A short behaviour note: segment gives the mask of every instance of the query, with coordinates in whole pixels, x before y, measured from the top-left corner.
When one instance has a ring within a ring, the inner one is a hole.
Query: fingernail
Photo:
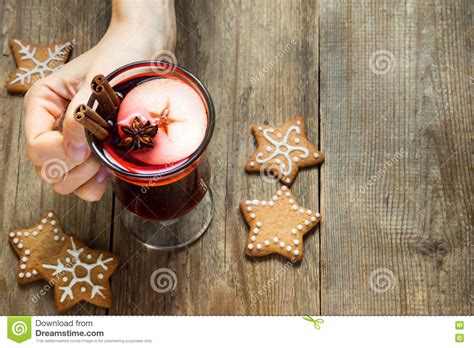
[[[96,174],[95,179],[97,183],[102,183],[106,181],[109,176],[108,170],[105,168],[103,168]]]
[[[87,157],[88,153],[88,149],[86,144],[78,142],[70,142],[67,147],[67,154],[70,159],[77,163],[80,163],[84,161]]]

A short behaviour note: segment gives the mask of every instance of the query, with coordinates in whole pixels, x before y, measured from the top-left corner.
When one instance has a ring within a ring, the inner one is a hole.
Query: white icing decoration
[[[287,161],[287,165],[280,164],[279,167],[280,171],[283,176],[286,176],[292,173],[293,168],[293,164],[291,158],[291,153],[294,151],[300,151],[304,153],[299,156],[302,158],[308,158],[310,154],[307,148],[300,146],[296,146],[288,144],[290,133],[294,131],[298,134],[302,133],[300,127],[296,125],[291,125],[293,126],[289,127],[283,139],[280,141],[274,139],[268,134],[274,132],[274,128],[267,128],[263,130],[263,135],[266,140],[276,147],[271,154],[267,157],[262,159],[263,153],[258,153],[256,157],[256,161],[261,164],[265,163],[271,160],[280,155],[284,157]],[[281,133],[277,133],[277,137],[282,137]],[[288,180],[287,183],[288,183],[292,180]]]
[[[277,133],[277,137],[280,138],[282,137],[282,134],[281,133]]]
[[[31,253],[32,252],[28,249],[25,250],[25,255],[30,255]]]
[[[24,246],[23,243],[19,243],[17,247],[19,248],[17,249],[23,249]]]
[[[316,217],[314,216],[312,216],[311,219],[312,222],[315,222],[316,221]]]
[[[291,205],[292,204],[295,202],[294,199],[290,199],[289,201]]]
[[[81,292],[86,292],[87,289],[85,287],[81,287]]]
[[[24,273],[20,272],[19,274],[18,272],[18,277],[21,278],[25,277],[24,276]]]
[[[55,234],[59,232],[57,228],[54,228],[53,231]]]
[[[99,267],[105,270],[108,270],[107,262],[108,263],[113,261],[113,257],[103,260],[103,256],[102,252],[94,263],[88,264],[81,261],[80,256],[84,251],[84,248],[77,249],[77,248],[72,237],[71,238],[71,245],[72,249],[67,249],[67,253],[73,257],[76,261],[75,265],[71,267],[68,265],[64,266],[60,259],[57,259],[57,265],[42,264],[42,268],[54,270],[53,276],[62,272],[66,272],[71,275],[72,279],[67,286],[59,287],[63,292],[60,300],[61,304],[67,297],[74,298],[72,289],[75,284],[80,283],[84,283],[91,286],[91,298],[94,298],[98,294],[105,298],[101,291],[105,288],[94,283],[91,278],[91,271]],[[88,272],[85,276],[80,278],[76,275],[75,270],[79,266],[83,268]],[[69,264],[69,256],[66,260]]]
[[[31,278],[31,274],[32,273],[28,272],[25,274],[26,278]]]
[[[291,233],[295,235],[297,234],[297,230],[293,228],[292,230],[291,228]]]
[[[21,261],[26,263],[28,260],[29,259],[25,256],[24,255],[21,259]]]
[[[319,217],[321,216],[319,212],[317,212],[316,215],[316,217],[320,218]]]
[[[304,208],[301,208],[299,211],[300,213],[304,213]]]
[[[285,245],[285,244],[282,240],[279,244],[281,248],[282,246],[282,249]]]
[[[251,201],[250,200],[246,200],[245,203],[246,205],[250,205],[251,203]]]
[[[92,255],[90,254],[89,254],[86,256],[88,260],[92,259]]]
[[[261,227],[262,226],[262,222],[258,221],[257,220],[256,225],[257,227]]]
[[[50,213],[49,211],[48,216],[50,219],[53,215],[53,213],[51,212]]]
[[[59,240],[59,236],[55,235],[53,239],[55,240],[53,241],[58,241]]]
[[[296,211],[298,208],[298,206],[297,205],[293,205],[292,207],[293,208],[291,209]]]
[[[35,268],[34,270],[33,268],[32,273],[33,275],[37,275],[38,273]]]
[[[42,219],[41,223],[42,222],[44,224],[48,223],[47,222],[47,219]]]
[[[62,278],[63,282],[67,282],[68,280],[69,279],[65,276]]]
[[[304,223],[307,227],[310,223],[308,220],[305,220]]]
[[[43,226],[41,225],[40,225],[36,228],[40,231],[43,230]]]
[[[255,199],[251,202],[255,205],[258,205],[259,204],[259,200]]]
[[[314,156],[315,158],[319,158],[319,154],[318,153],[314,153]]]
[[[309,215],[313,214],[312,213],[312,210],[308,209],[306,213]]]
[[[269,204],[270,207],[272,207],[276,204],[272,201],[270,201]]]
[[[290,183],[291,181],[291,179],[290,178],[286,178],[285,181],[286,183]]]
[[[297,226],[298,231],[299,230],[302,230],[303,228],[303,226],[301,224]]]
[[[33,231],[32,234],[35,238],[38,234],[38,232],[37,231]]]
[[[51,225],[56,225],[56,221],[55,220],[51,220]]]
[[[255,236],[251,236],[251,241],[256,241],[256,237]]]
[[[274,237],[273,240],[274,243],[278,243],[279,240],[278,237]]]
[[[64,64],[63,58],[67,47],[71,47],[72,43],[68,42],[61,46],[55,45],[54,51],[48,48],[48,56],[45,60],[41,61],[36,57],[36,47],[30,49],[30,45],[25,45],[20,41],[15,39],[14,41],[20,48],[18,54],[22,55],[21,60],[30,60],[34,63],[34,67],[30,69],[20,67],[21,72],[16,73],[16,78],[10,82],[10,84],[21,83],[19,84],[32,83],[32,76],[39,74],[40,78],[46,77],[46,73],[52,73],[60,69]],[[50,64],[53,62],[59,62],[54,64]]]
[[[271,152],[272,148],[271,146],[266,146],[266,148],[265,149],[269,152]]]
[[[19,236],[17,237],[22,236],[22,232],[17,232],[16,235]]]
[[[281,196],[282,195],[282,191],[280,190],[278,190],[277,193],[278,196]]]
[[[259,229],[258,228],[254,228],[253,231],[253,233],[258,234],[259,233]]]
[[[28,237],[29,236],[29,232],[25,232],[23,233],[24,237]]]
[[[252,209],[250,206],[249,207],[248,206],[246,210],[250,212]]]
[[[18,244],[19,243],[19,239],[18,238],[14,238],[13,241],[14,244]]]
[[[251,161],[250,164],[251,167],[254,167],[255,166],[255,162],[253,161]]]
[[[283,185],[282,185],[281,189],[284,191],[285,191],[289,188],[287,186]]]
[[[288,245],[286,249],[287,251],[291,251],[292,249],[292,247]]]
[[[262,131],[263,128],[260,126],[258,128],[259,131]]]
[[[15,233],[13,232],[12,232],[8,235],[12,238],[15,237]]]
[[[272,197],[273,201],[277,201],[278,199],[279,198],[275,195]]]
[[[265,242],[264,242],[266,246],[270,245],[270,241],[269,240],[265,240]]]
[[[294,252],[293,250],[294,255],[299,255],[299,251],[295,249]]]
[[[250,218],[254,219],[256,216],[256,214],[252,213],[250,214]]]
[[[299,243],[299,240],[296,239],[292,242],[294,242],[294,245],[297,245],[295,246],[299,245],[300,241]]]
[[[252,245],[254,244],[250,243],[248,245],[248,249],[251,250],[252,250],[254,246]]]
[[[297,143],[297,145],[300,141],[300,138],[296,137],[297,138],[294,138],[295,143]]]
[[[261,202],[262,207],[263,206],[266,206],[267,202],[265,200]]]
[[[28,267],[24,264],[21,264],[20,267],[20,269],[24,270]]]
[[[97,275],[98,279],[103,279],[104,277],[105,276],[101,273],[100,273]]]
[[[286,197],[290,197],[291,196],[290,192],[286,192],[285,195]]]
[[[262,246],[259,242],[256,246],[258,250],[261,250],[262,248]]]

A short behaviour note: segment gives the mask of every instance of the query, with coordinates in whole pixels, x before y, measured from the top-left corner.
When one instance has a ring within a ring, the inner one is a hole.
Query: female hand
[[[47,165],[63,167],[61,180],[53,182],[53,189],[60,194],[74,193],[81,198],[88,201],[96,201],[101,198],[105,190],[109,172],[93,156],[85,138],[84,129],[73,119],[73,112],[79,104],[86,103],[91,93],[90,84],[93,77],[98,74],[106,75],[117,68],[130,62],[155,58],[160,55],[160,51],[174,51],[176,32],[175,22],[174,5],[172,0],[115,0],[113,3],[111,23],[107,32],[96,46],[62,67],[59,71],[35,83],[26,94],[24,103],[25,129],[28,156],[35,166],[37,174],[47,181],[52,182],[43,174],[48,172]],[[56,129],[63,122],[62,131]]]

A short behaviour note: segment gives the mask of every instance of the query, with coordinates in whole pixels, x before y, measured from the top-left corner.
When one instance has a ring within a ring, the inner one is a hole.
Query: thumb
[[[74,119],[74,112],[79,104],[87,103],[91,92],[89,84],[84,84],[71,101],[67,109],[63,125],[63,132],[65,152],[69,160],[70,160],[77,165],[83,163],[89,156],[91,152],[87,142],[83,126]]]

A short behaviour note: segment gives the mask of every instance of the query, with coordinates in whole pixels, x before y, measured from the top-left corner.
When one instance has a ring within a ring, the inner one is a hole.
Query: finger
[[[57,193],[62,194],[68,194],[73,192],[91,179],[98,173],[102,166],[100,164],[94,157],[89,157],[85,162],[79,165],[66,174],[63,179],[53,184],[53,188]]]
[[[77,93],[68,106],[63,125],[64,149],[69,160],[77,164],[83,163],[90,155],[90,149],[87,142],[83,126],[74,119],[74,112],[79,104],[86,103],[91,93],[89,85],[84,85]]]
[[[74,193],[79,197],[84,200],[89,201],[98,201],[103,195],[106,189],[107,184],[109,177],[108,170],[104,167],[97,173],[95,177],[77,189]]]

